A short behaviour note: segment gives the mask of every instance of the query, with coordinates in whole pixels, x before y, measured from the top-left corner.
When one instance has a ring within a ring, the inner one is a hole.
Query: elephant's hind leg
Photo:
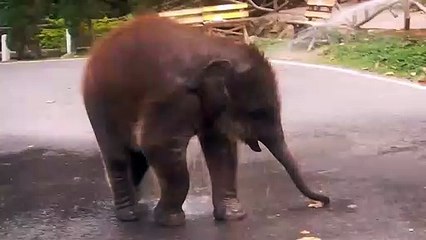
[[[106,169],[106,175],[113,194],[114,206],[117,218],[122,221],[134,221],[138,220],[135,210],[136,204],[135,191],[132,178],[131,165],[132,154],[130,150],[130,139],[131,129],[127,127],[127,124],[115,114],[105,114],[109,111],[105,110],[101,104],[94,107],[87,106],[88,116],[95,134],[102,156],[103,161]]]

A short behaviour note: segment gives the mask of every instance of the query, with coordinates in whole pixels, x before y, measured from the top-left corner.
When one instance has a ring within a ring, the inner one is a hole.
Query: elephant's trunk
[[[293,156],[289,150],[284,138],[284,135],[281,127],[277,127],[274,133],[266,137],[259,139],[268,149],[273,155],[285,168],[298,189],[307,197],[316,201],[320,201],[325,205],[329,204],[330,200],[328,197],[311,191],[305,183],[301,176],[299,169],[295,160]]]

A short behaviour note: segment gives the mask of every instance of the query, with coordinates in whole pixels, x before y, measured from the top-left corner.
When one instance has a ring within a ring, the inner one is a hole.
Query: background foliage
[[[72,50],[75,54],[79,46],[90,46],[94,39],[100,37],[107,32],[127,19],[128,16],[135,12],[158,11],[227,3],[231,3],[233,0],[0,0],[0,26],[7,26],[8,30],[0,29],[0,33],[7,32],[9,41],[8,47],[17,52],[18,59],[33,58],[41,58],[41,49],[60,49],[65,52],[65,31],[67,28],[73,40]],[[300,3],[306,0],[289,0],[289,6]],[[263,0],[252,0],[258,4],[263,2]]]
[[[8,27],[0,29],[0,33],[8,33],[8,44],[9,48],[17,52],[17,59],[40,58],[41,52],[41,48],[45,49],[58,48],[65,51],[65,30],[68,29],[74,44],[71,50],[76,51],[77,46],[88,46],[94,38],[99,37],[120,23],[126,20],[126,16],[135,11],[141,11],[153,9],[157,6],[162,6],[164,0],[52,0],[0,0],[0,27]]]
[[[322,53],[333,63],[338,63],[344,66],[353,67],[361,69],[370,70],[388,75],[392,75],[411,78],[423,78],[426,73],[426,39],[421,37],[399,36],[385,36],[369,34],[361,34],[350,42],[343,45],[332,45]]]

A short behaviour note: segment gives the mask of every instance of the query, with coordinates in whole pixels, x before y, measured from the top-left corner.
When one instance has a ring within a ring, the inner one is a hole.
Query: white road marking
[[[392,83],[397,84],[408,87],[422,90],[426,90],[426,86],[423,86],[418,84],[412,83],[407,80],[403,79],[393,79],[388,77],[378,76],[373,74],[360,72],[355,70],[324,65],[311,64],[307,63],[297,62],[292,61],[282,60],[271,59],[270,62],[276,65],[286,66],[296,66],[326,70],[333,71],[350,74],[356,76],[358,76],[365,80],[372,80],[370,79]]]

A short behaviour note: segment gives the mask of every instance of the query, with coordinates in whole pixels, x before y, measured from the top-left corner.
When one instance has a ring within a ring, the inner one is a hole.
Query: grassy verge
[[[304,50],[295,50],[290,48],[290,44],[291,38],[283,39],[268,39],[256,38],[253,44],[257,45],[260,50],[264,52],[266,56],[273,59],[288,60],[298,61],[310,63],[319,63],[317,62],[323,58],[317,55],[318,51],[308,52]]]
[[[360,32],[350,40],[344,43],[328,45],[318,48],[311,52],[291,50],[287,47],[290,39],[282,41],[263,39],[256,39],[255,44],[268,56],[277,59],[286,59],[312,63],[333,65],[360,70],[368,71],[385,75],[406,78],[415,82],[420,81],[426,82],[426,31],[418,30],[412,30],[408,34],[403,31],[396,31]]]
[[[270,53],[272,53],[279,50],[283,46],[288,44],[290,40],[286,39],[277,39],[259,38],[255,38],[253,41],[253,42],[257,47],[268,55]]]
[[[358,36],[349,42],[338,45],[332,45],[325,48],[321,54],[322,62],[357,69],[370,71],[382,74],[406,78],[416,81],[422,80],[426,78],[426,38],[416,38],[400,36],[388,36],[368,34],[364,34]]]

